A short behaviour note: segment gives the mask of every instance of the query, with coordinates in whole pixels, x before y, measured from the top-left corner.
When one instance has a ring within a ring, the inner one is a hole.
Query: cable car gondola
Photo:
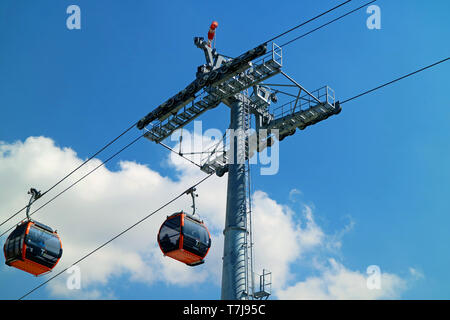
[[[195,200],[194,202],[194,211],[192,215],[186,213],[182,211],[173,214],[167,218],[160,228],[157,239],[161,250],[165,256],[167,256],[191,266],[196,266],[204,263],[204,259],[208,253],[211,245],[211,237],[207,228],[203,222],[194,216],[195,212]],[[191,194],[194,201],[195,194],[193,193],[196,189],[192,188],[186,192]]]
[[[62,255],[62,245],[58,234],[49,227],[36,221],[32,221],[29,216],[29,210],[32,202],[40,197],[40,192],[32,188],[29,193],[33,195],[27,207],[27,220],[19,224],[13,232],[8,237],[4,245],[4,252],[6,265],[19,269],[34,275],[38,276],[51,271],[59,261]]]

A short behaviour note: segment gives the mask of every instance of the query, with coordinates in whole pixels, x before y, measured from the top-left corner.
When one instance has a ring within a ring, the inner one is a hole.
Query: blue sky
[[[193,44],[193,36],[206,36],[211,20],[218,20],[216,47],[225,55],[235,56],[335,5],[339,1],[229,1],[225,4],[218,1],[48,1],[5,0],[0,3],[0,141],[9,144],[35,136],[49,137],[60,147],[72,148],[80,159],[84,159],[143,116],[193,80],[197,66],[203,63],[203,54]],[[400,299],[450,299],[449,248],[450,203],[448,196],[450,189],[450,133],[449,76],[450,66],[448,62],[344,105],[342,113],[285,139],[280,148],[280,171],[274,176],[253,175],[255,189],[264,191],[271,199],[301,211],[301,203],[313,208],[315,221],[327,235],[343,230],[350,220],[355,226],[345,234],[338,254],[339,261],[349,269],[364,273],[367,266],[375,264],[386,272],[408,279],[410,267],[422,274],[403,290]],[[337,98],[342,100],[444,58],[450,56],[449,2],[445,0],[427,1],[393,1],[380,0],[382,30],[369,30],[366,26],[367,13],[362,10],[285,47],[283,70],[311,91],[326,84],[335,90]],[[158,283],[129,283],[127,274],[121,274],[99,288],[121,299],[200,299],[219,298],[220,287],[205,283],[187,287]],[[163,176],[176,180],[179,173],[166,163],[167,150],[147,141],[140,141],[121,155],[120,159],[149,165]],[[40,282],[16,272],[0,277],[0,298],[13,299]],[[224,129],[228,124],[228,108],[222,105],[201,117],[204,127]],[[283,43],[363,3],[355,0],[337,11],[280,39],[278,43]],[[68,30],[66,9],[72,3],[81,7],[82,30]],[[301,259],[291,263],[292,274],[298,281],[314,274]],[[40,289],[32,298],[55,298],[47,289]],[[302,190],[295,203],[288,199],[291,189]],[[138,135],[137,129],[126,135],[121,145]],[[113,162],[107,166],[110,171],[119,170],[119,162]],[[19,206],[4,204],[12,212]],[[105,160],[109,152],[98,157]]]

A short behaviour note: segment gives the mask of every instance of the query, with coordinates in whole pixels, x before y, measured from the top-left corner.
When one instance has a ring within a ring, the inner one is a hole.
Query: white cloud
[[[377,299],[395,299],[400,297],[407,287],[406,281],[395,274],[385,273],[381,273],[380,289],[369,289],[367,285],[367,275],[359,272],[350,270],[330,257],[326,265],[322,265],[322,270],[320,276],[310,277],[284,289],[277,291],[277,297],[284,300],[303,299],[311,299],[316,300],[320,299],[335,300],[347,300],[362,299],[366,300]]]
[[[410,275],[414,278],[413,279],[417,280],[419,279],[423,279],[425,277],[423,273],[417,269],[412,267],[410,267],[409,270]]]
[[[205,176],[199,169],[171,152],[167,164],[178,173],[176,180],[163,176],[149,166],[129,161],[121,161],[115,172],[103,167],[38,212],[33,218],[57,229],[62,238],[64,253],[55,273],[70,265],[81,257],[148,214]],[[333,259],[326,265],[321,262],[330,251],[340,249],[343,235],[353,227],[352,221],[344,230],[332,235],[326,234],[315,221],[312,207],[304,205],[301,214],[296,214],[290,207],[278,203],[262,191],[255,191],[253,199],[254,234],[255,246],[255,272],[260,273],[263,267],[272,271],[274,295],[280,298],[337,298],[365,297],[374,298],[393,297],[399,294],[403,287],[403,280],[392,274],[383,274],[383,281],[386,285],[382,293],[368,292],[361,286],[365,275],[348,269]],[[131,283],[138,282],[153,286],[158,285],[158,281],[177,286],[187,286],[197,283],[220,285],[223,249],[223,225],[225,220],[226,194],[226,176],[220,178],[213,176],[197,188],[197,209],[208,226],[212,235],[212,247],[204,265],[192,268],[163,256],[157,244],[156,237],[159,228],[166,216],[181,209],[190,212],[191,200],[189,196],[185,196],[95,253],[79,265],[82,275],[82,291],[67,290],[65,283],[67,276],[62,275],[47,285],[53,296],[60,298],[117,298],[109,287],[113,280],[124,275],[128,276]],[[29,137],[26,141],[8,144],[0,142],[0,222],[28,202],[27,190],[31,187],[45,190],[84,161],[72,149],[57,147],[52,139],[41,137]],[[293,266],[307,256],[316,262],[309,266],[314,271],[320,271],[320,276],[307,278],[304,282],[294,283],[296,275]],[[36,209],[55,194],[101,163],[99,159],[94,159],[31,208]],[[3,271],[0,276],[14,276],[21,271],[12,271],[6,275]],[[192,146],[185,144],[182,151],[188,152]]]
[[[281,205],[269,198],[268,194],[261,191],[256,191],[253,196],[253,211],[255,231],[256,263],[257,270],[268,269],[276,276],[276,281],[272,284],[275,289],[282,287],[292,276],[289,270],[289,265],[295,261],[304,253],[321,244],[323,240],[324,235],[322,231],[315,223],[313,218],[311,209],[305,205],[302,215],[301,224],[296,223],[294,219],[295,214],[289,207]]]
[[[382,273],[381,278],[382,286],[380,290],[369,290],[366,285],[368,275],[348,269],[330,256],[342,246],[342,237],[353,229],[355,223],[349,218],[349,223],[341,230],[334,234],[327,235],[315,222],[312,208],[304,204],[301,218],[297,223],[294,219],[295,215],[291,208],[281,205],[269,198],[265,192],[257,191],[254,195],[255,208],[256,244],[258,255],[257,267],[272,270],[273,278],[272,289],[275,296],[280,299],[386,299],[399,297],[406,289],[406,281],[394,274]],[[312,262],[303,264],[321,275],[292,284],[295,271],[292,267],[292,263],[301,261],[307,257]]]

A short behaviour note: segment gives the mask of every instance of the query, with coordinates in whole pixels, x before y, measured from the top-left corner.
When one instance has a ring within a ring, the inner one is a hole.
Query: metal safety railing
[[[253,295],[255,299],[266,299],[271,295],[272,279],[272,273],[264,269],[263,270],[263,274],[259,276],[260,283],[259,286],[259,290],[256,290],[256,287],[255,291]]]
[[[319,103],[314,98],[309,95],[305,93],[305,94],[300,96],[298,99],[294,99],[279,106],[271,110],[271,114],[273,114],[275,118],[279,118],[288,115],[292,114],[299,111],[308,109],[317,105]],[[326,103],[334,107],[335,105],[335,95],[334,90],[327,86],[325,86],[311,92],[311,94],[323,103]]]
[[[282,48],[274,43],[272,43],[272,60],[277,63],[281,68],[282,65]]]

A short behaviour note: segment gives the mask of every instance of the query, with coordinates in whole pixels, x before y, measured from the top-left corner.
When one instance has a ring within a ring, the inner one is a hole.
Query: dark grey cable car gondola
[[[162,225],[158,234],[158,243],[164,255],[184,263],[190,266],[195,266],[204,263],[204,259],[208,253],[211,245],[211,237],[207,228],[203,222],[194,216],[181,211],[168,216],[166,220]],[[195,199],[194,188],[187,191]],[[195,201],[194,200],[193,210],[195,215]]]
[[[9,266],[19,269],[37,276],[51,271],[59,261],[62,255],[62,245],[58,234],[49,227],[36,221],[32,221],[29,217],[29,210],[32,202],[40,197],[40,193],[35,189],[31,189],[29,193],[31,193],[32,197],[27,208],[27,220],[19,224],[13,232],[8,237],[4,245],[5,263]]]

